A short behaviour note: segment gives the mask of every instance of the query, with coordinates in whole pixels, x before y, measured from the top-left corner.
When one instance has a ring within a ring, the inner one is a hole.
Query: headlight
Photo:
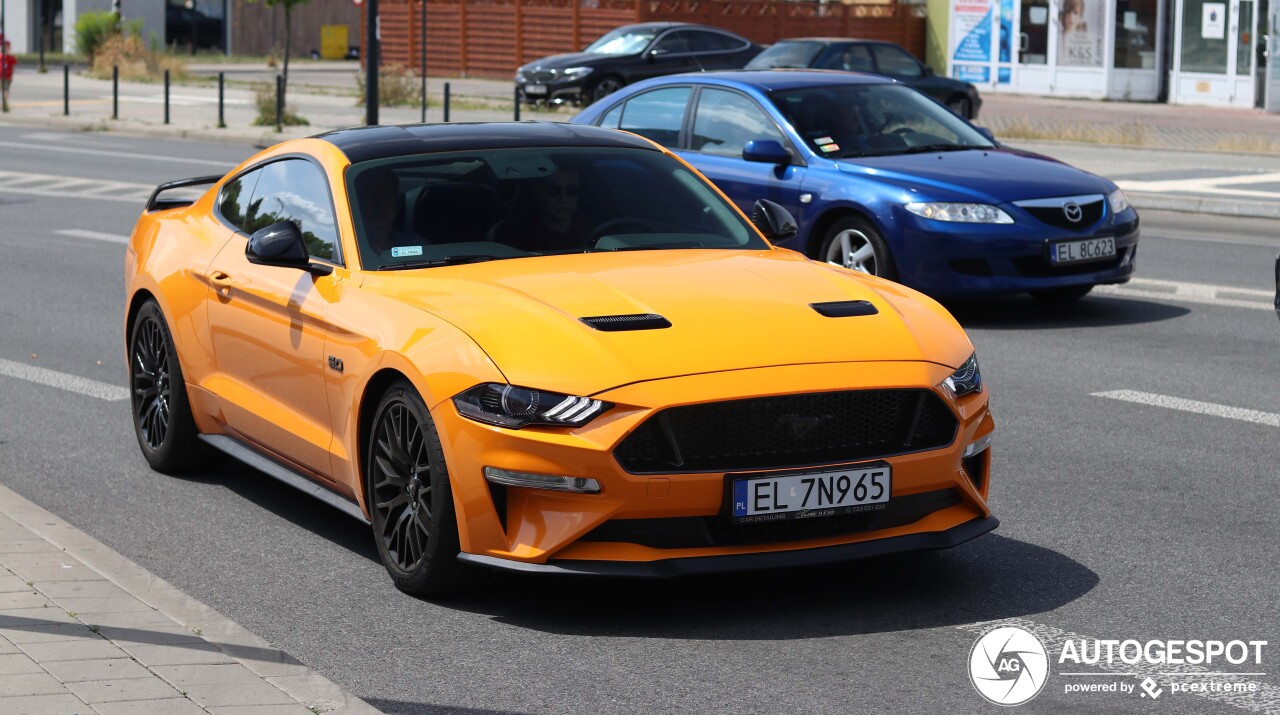
[[[986,204],[929,202],[931,203],[909,203],[904,206],[909,212],[925,218],[939,221],[994,224],[1010,224],[1014,223],[1013,219],[1006,213],[998,207]]]
[[[576,427],[584,425],[609,408],[611,404],[592,399],[498,383],[486,383],[467,390],[452,399],[460,414],[477,421],[507,428],[516,429],[532,424]]]
[[[562,76],[567,79],[579,79],[587,76],[593,72],[593,67],[573,67],[561,71]]]
[[[958,369],[941,382],[940,386],[954,398],[960,397],[968,394],[980,392],[982,388],[982,381],[975,353]]]
[[[1113,214],[1118,214],[1128,209],[1130,205],[1122,189],[1118,188],[1108,195],[1108,202],[1110,209]]]

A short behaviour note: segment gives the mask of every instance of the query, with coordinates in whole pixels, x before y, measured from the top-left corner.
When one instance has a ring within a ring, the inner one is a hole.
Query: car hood
[[[548,56],[521,66],[518,71],[551,70],[560,70],[575,67],[597,65],[622,56],[580,52],[578,53],[567,53]]]
[[[930,196],[928,189],[966,196],[982,202],[996,204],[1027,199],[1057,197],[1109,192],[1108,182],[1097,176],[1049,158],[1003,148],[995,148],[876,157],[852,158],[836,162],[842,172],[895,183],[907,189],[921,191],[927,200],[955,200],[950,196]]]
[[[534,257],[411,271],[370,273],[364,285],[441,317],[467,333],[486,352],[512,384],[587,396],[625,384],[684,375],[782,365],[871,361],[929,361],[957,368],[972,352],[972,346],[950,315],[933,301],[902,286],[811,261],[792,251],[678,250]],[[579,318],[656,313],[670,321],[670,328],[617,332],[599,331]],[[817,313],[809,303],[865,299],[877,307],[878,314],[830,319]]]

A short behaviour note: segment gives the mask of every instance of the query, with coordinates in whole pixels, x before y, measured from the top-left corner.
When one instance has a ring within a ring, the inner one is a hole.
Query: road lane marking
[[[1214,416],[1276,427],[1280,427],[1280,414],[1199,401],[1133,390],[1115,390],[1092,393],[1094,396],[1194,413]]]
[[[177,94],[170,94],[170,102],[171,106],[186,106],[215,105],[219,102],[217,96],[212,96]],[[164,104],[164,96],[151,95],[120,95],[120,101],[150,104]],[[223,103],[227,105],[251,105],[251,100],[241,99],[224,98]]]
[[[1086,675],[1084,672],[1062,673],[1057,671],[1059,664],[1053,662],[1068,641],[1095,640],[1090,637],[1026,619],[1017,617],[959,625],[956,629],[980,636],[995,628],[1008,626],[1020,628],[1036,636],[1045,647],[1049,656],[1051,673],[1059,675]],[[1266,715],[1280,715],[1280,688],[1273,684],[1245,679],[1253,673],[1232,673],[1217,676],[1228,682],[1256,683],[1257,689],[1253,692],[1230,692],[1192,691],[1196,695],[1223,704]],[[1201,677],[1210,674],[1207,667],[1185,664],[1176,666],[1166,663],[1148,663],[1141,660],[1135,664],[1124,663],[1125,672],[1120,673],[1088,671],[1088,675],[1111,677],[1131,676],[1137,679],[1150,678],[1167,685],[1171,679]],[[1097,665],[1071,664],[1070,668],[1097,668],[1107,665],[1101,662]]]
[[[220,167],[225,171],[230,170],[235,164],[231,162],[167,156],[150,154],[142,152],[124,152],[105,150],[90,149],[79,147],[60,146],[51,144],[39,144],[16,142],[0,141],[0,147],[7,147],[32,150],[43,152],[60,152],[85,155],[106,156],[128,159],[134,161],[152,161],[185,164],[189,165],[194,164]]]
[[[54,230],[55,234],[73,237],[104,241],[122,244],[128,244],[130,236],[87,230],[73,229]]]
[[[136,205],[146,201],[154,190],[152,185],[32,173],[7,171],[0,170],[0,193],[14,193],[59,198],[73,197],[124,202]]]
[[[1100,285],[1095,288],[1095,293],[1125,297],[1156,298],[1174,301],[1259,310],[1274,310],[1275,290],[1263,290],[1237,287],[1142,278],[1132,278],[1129,283],[1117,285]]]
[[[0,375],[6,376],[64,390],[107,401],[120,401],[129,399],[130,393],[127,388],[91,379],[52,370],[28,364],[0,359]]]
[[[1155,180],[1128,179],[1118,181],[1117,185],[1126,191],[1158,193],[1192,193],[1235,196],[1252,198],[1273,199],[1280,198],[1280,192],[1245,188],[1252,185],[1263,184],[1271,184],[1280,182],[1280,173],[1276,172],[1226,175],[1213,177],[1202,177],[1179,179]]]

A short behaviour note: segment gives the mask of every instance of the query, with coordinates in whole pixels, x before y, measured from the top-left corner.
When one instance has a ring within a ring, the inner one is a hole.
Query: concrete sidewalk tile
[[[153,626],[141,628],[128,628],[108,626],[101,626],[98,633],[104,637],[121,644],[144,645],[181,645],[206,642],[187,628],[176,624],[169,626]]]
[[[69,683],[102,680],[118,680],[155,677],[152,673],[128,657],[103,659],[59,661],[42,661],[43,668],[64,684]]]
[[[57,598],[56,602],[65,609],[82,615],[89,618],[108,613],[154,612],[153,608],[132,596],[126,595],[117,597],[67,597]]]
[[[9,697],[0,697],[0,711],[6,715],[92,715],[93,711],[91,707],[72,694],[68,693],[48,695]]]
[[[176,686],[226,684],[259,682],[263,679],[239,663],[226,664],[157,666],[152,669],[155,673]]]
[[[29,656],[42,663],[54,661],[80,661],[119,658],[128,658],[127,654],[111,642],[94,635],[92,640],[88,639],[43,643],[26,644],[21,646]]]
[[[34,587],[30,585],[23,579],[6,571],[0,575],[0,593],[4,593],[18,591],[28,591],[33,589]]]
[[[92,580],[98,573],[80,564],[33,565],[21,564],[10,566],[0,557],[0,563],[5,563],[15,575],[32,582],[38,587],[44,582]]]
[[[207,708],[212,715],[315,715],[312,711],[300,703],[295,704],[232,706],[214,706]]]
[[[13,642],[1,635],[0,636],[0,655],[4,655],[17,653],[21,653],[21,650]]]
[[[42,670],[40,672],[10,675],[0,678],[0,697],[38,695],[66,693],[65,687],[52,676]]]
[[[85,616],[86,622],[102,627],[113,627],[145,630],[154,627],[168,627],[178,625],[173,619],[153,609],[138,611],[111,613],[97,613]]]
[[[30,587],[25,591],[19,591],[0,593],[0,609],[6,610],[17,609],[40,608],[50,605],[50,600]]]
[[[94,710],[100,715],[207,715],[207,711],[186,698],[169,698],[163,699],[132,701],[125,701],[106,703],[94,703]]]
[[[146,678],[68,683],[65,687],[83,700],[91,704],[96,703],[142,700],[170,699],[180,697],[180,693],[171,686],[158,678]]]
[[[44,669],[27,655],[22,653],[0,654],[0,676],[6,676],[22,674],[43,672]]]
[[[32,620],[16,623],[0,618],[0,635],[20,646],[29,644],[84,640],[88,638],[97,638],[89,628],[81,623],[44,623]]]
[[[225,684],[188,685],[181,688],[193,700],[203,707],[264,705],[293,704],[299,702],[269,683],[260,680],[256,682],[236,683],[232,688]]]
[[[67,581],[51,583],[42,588],[42,592],[51,598],[58,599],[66,597],[123,597],[131,595],[105,578],[83,581]]]
[[[66,553],[59,550],[51,553],[8,553],[0,552],[0,562],[17,574],[17,567],[52,567],[69,568],[80,567],[87,568],[82,562]],[[33,538],[28,534],[26,540]]]
[[[0,537],[0,554],[37,553],[61,553],[60,549],[52,544],[42,539],[30,539],[4,540]]]
[[[75,624],[79,623],[75,618],[67,614],[65,610],[50,605],[43,607],[32,607],[0,609],[0,629],[18,626],[43,625],[58,623]]]
[[[149,667],[165,665],[182,665],[234,663],[234,660],[211,645],[203,642],[186,645],[136,645],[124,644],[125,649],[141,663]]]

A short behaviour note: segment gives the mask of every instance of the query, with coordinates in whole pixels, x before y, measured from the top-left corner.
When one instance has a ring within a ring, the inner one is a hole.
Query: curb
[[[6,487],[0,484],[0,513],[74,557],[141,601],[178,623],[200,631],[202,637],[260,677],[306,706],[335,715],[374,715],[381,712],[246,629],[166,582],[88,535]]]
[[[1134,207],[1143,210],[1154,210],[1247,218],[1280,219],[1280,203],[1273,202],[1204,198],[1192,196],[1135,192],[1126,191],[1125,195]]]

